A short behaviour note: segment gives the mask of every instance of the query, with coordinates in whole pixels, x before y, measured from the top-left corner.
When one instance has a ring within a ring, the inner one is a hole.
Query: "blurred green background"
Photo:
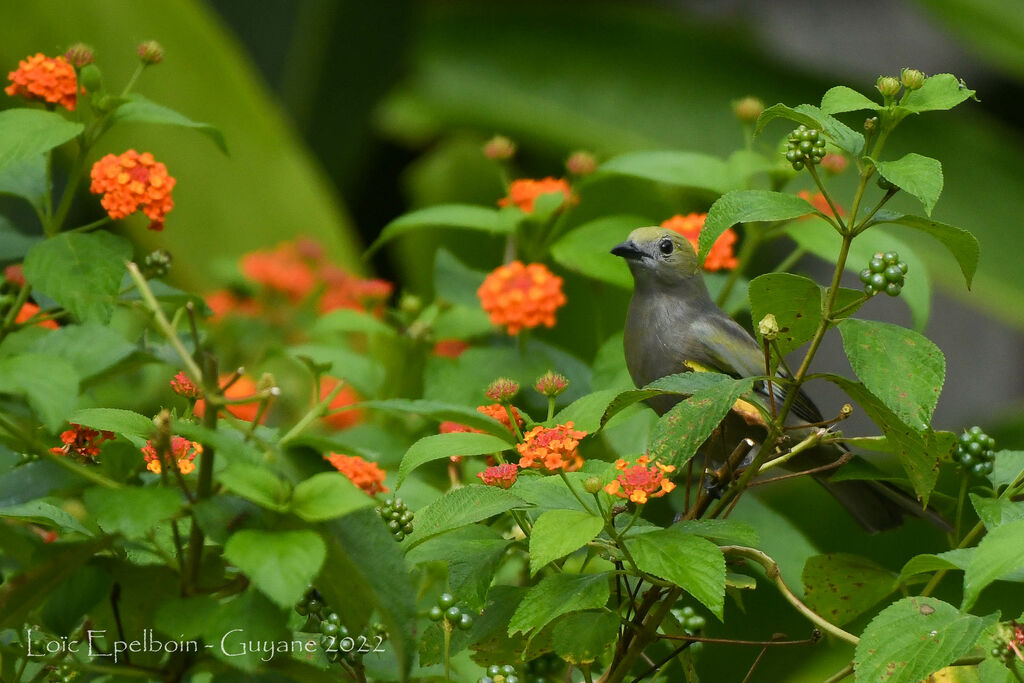
[[[936,414],[936,426],[956,430],[977,422],[995,433],[1005,448],[1024,445],[1024,279],[1020,275],[1024,246],[1024,134],[1024,3],[972,0],[839,3],[688,0],[676,2],[444,2],[317,0],[257,4],[240,0],[168,0],[155,4],[118,0],[6,2],[0,24],[0,62],[7,69],[34,52],[58,53],[77,40],[93,45],[108,83],[122,84],[135,66],[134,45],[151,38],[166,46],[166,61],[144,74],[138,92],[224,130],[231,154],[225,158],[207,139],[188,130],[154,127],[120,128],[100,141],[97,155],[133,147],[152,151],[179,180],[165,233],[146,233],[143,220],[123,222],[122,230],[146,250],[163,245],[175,253],[175,283],[192,290],[209,290],[239,253],[300,235],[316,237],[350,268],[374,270],[406,289],[429,294],[437,235],[399,240],[365,264],[361,251],[391,219],[410,209],[452,200],[491,205],[504,193],[498,174],[479,152],[482,141],[499,132],[519,142],[518,165],[527,176],[562,175],[565,156],[575,149],[589,149],[601,159],[635,149],[684,149],[724,155],[742,145],[742,134],[730,111],[730,101],[752,93],[768,103],[818,102],[825,89],[840,82],[870,94],[878,73],[896,73],[904,66],[964,77],[982,100],[951,111],[906,121],[888,153],[893,159],[910,149],[943,161],[946,188],[933,217],[975,232],[983,249],[973,291],[965,292],[952,259],[930,243],[905,237],[926,260],[936,285],[928,334],[945,351],[948,363],[947,383]],[[617,177],[593,185],[581,203],[586,212],[635,212],[657,221],[681,209],[705,210],[708,201]],[[566,281],[571,303],[552,339],[589,362],[603,338],[620,326],[628,292],[603,291],[604,330],[597,338],[572,332],[595,317],[591,283],[573,276]],[[760,680],[819,680],[822,668],[841,666],[845,650],[820,646],[795,669],[791,657],[766,656]],[[824,526],[799,533],[780,530],[779,550],[799,557],[803,543],[822,550],[858,550],[832,540],[848,531]],[[501,254],[497,241],[460,238],[456,254],[480,269],[491,269]],[[807,626],[779,608],[777,597],[764,589],[747,598],[747,610],[779,610],[778,630],[803,638]],[[913,530],[862,542],[871,556],[908,553],[900,544],[922,544]],[[714,680],[739,680],[755,653],[702,662]],[[900,300],[879,302],[869,314],[909,325],[909,315]],[[824,346],[816,367],[843,371],[845,361],[838,342]],[[774,515],[788,493],[820,494],[782,487],[772,507],[753,502],[745,514]],[[823,280],[826,266],[808,257],[799,267]],[[79,224],[98,216],[95,202],[80,202]],[[814,395],[826,407],[842,400],[826,388]]]

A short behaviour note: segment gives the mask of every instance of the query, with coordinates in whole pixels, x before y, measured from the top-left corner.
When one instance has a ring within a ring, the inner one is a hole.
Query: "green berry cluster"
[[[898,252],[876,252],[867,267],[860,272],[860,279],[864,285],[865,292],[871,296],[884,291],[887,295],[895,297],[899,295],[905,283],[905,276],[908,270],[907,264],[899,259]]]
[[[449,593],[442,593],[439,597],[436,604],[430,608],[428,615],[429,619],[436,622],[444,621],[448,627],[457,627],[462,630],[468,630],[473,624],[473,616],[467,612],[463,612],[458,606],[456,597]]]
[[[694,609],[690,606],[686,606],[678,611],[677,617],[688,633],[694,635],[702,631],[706,625],[706,621],[704,617],[696,613]]]
[[[509,665],[495,665],[488,667],[486,675],[478,679],[478,683],[520,683],[520,679],[516,674],[515,666]]]
[[[818,164],[825,155],[826,142],[820,131],[808,128],[801,124],[798,128],[793,130],[788,137],[787,144],[786,159],[792,166],[794,170],[801,170],[805,164]]]
[[[393,498],[386,501],[382,507],[376,508],[376,512],[387,525],[390,532],[396,541],[401,541],[413,531],[413,525],[414,513],[408,509],[407,504],[400,498]]]
[[[295,605],[295,610],[299,615],[311,617],[317,620],[322,619],[322,613],[326,605],[322,597],[314,587],[310,587],[304,594],[302,599]]]
[[[995,439],[985,434],[979,426],[974,426],[959,436],[955,449],[952,454],[953,460],[961,465],[964,469],[978,476],[985,476],[993,472],[994,462],[994,453]]]
[[[63,663],[50,670],[48,674],[48,683],[70,683],[78,678],[78,672],[72,668],[69,664]]]

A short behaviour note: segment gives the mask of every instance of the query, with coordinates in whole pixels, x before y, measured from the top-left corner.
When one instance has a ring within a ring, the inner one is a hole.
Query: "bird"
[[[625,241],[615,246],[610,253],[624,259],[633,277],[634,287],[625,323],[624,349],[627,368],[636,387],[643,387],[663,377],[684,372],[718,372],[737,378],[765,375],[765,352],[749,333],[714,303],[706,287],[694,248],[684,236],[668,228],[651,226],[634,229]],[[874,533],[900,526],[905,513],[923,517],[941,528],[948,529],[948,523],[932,510],[924,508],[900,488],[881,481],[828,481],[831,470],[811,474],[867,532]],[[715,458],[722,461],[744,437],[763,441],[767,432],[740,409],[731,411],[704,448],[715,438],[721,440]],[[834,444],[822,444],[784,464],[789,469],[800,471],[837,462],[847,451]],[[785,426],[819,423],[824,421],[819,410],[803,391],[799,391],[792,404]],[[665,394],[647,400],[659,416],[666,413],[685,396]],[[779,383],[770,383],[777,405],[786,399],[786,389]],[[759,398],[768,403],[768,387],[761,383],[754,385]]]

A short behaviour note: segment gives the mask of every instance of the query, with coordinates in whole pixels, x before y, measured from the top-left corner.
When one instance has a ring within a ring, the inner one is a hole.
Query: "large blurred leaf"
[[[83,130],[83,125],[66,119],[62,114],[36,109],[19,108],[0,112],[0,169],[25,161],[38,159],[40,155],[74,138]]]

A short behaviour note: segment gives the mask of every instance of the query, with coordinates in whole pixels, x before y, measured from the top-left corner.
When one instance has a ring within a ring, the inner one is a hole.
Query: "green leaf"
[[[308,586],[318,574],[326,556],[326,546],[318,534],[309,530],[281,531],[243,530],[233,534],[224,547],[224,556],[246,574],[257,588],[278,605],[287,608],[293,606],[302,596]]]
[[[0,392],[23,396],[45,426],[51,431],[56,431],[77,403],[79,378],[72,366],[66,361],[58,357],[32,353],[26,353],[0,359]]]
[[[30,347],[32,352],[52,355],[61,357],[68,361],[75,369],[81,378],[85,379],[99,374],[125,359],[135,351],[136,346],[125,340],[123,336],[111,328],[97,323],[91,322],[79,325],[66,325],[43,336]]]
[[[509,622],[507,631],[510,636],[518,632],[529,633],[538,631],[559,616],[572,612],[596,609],[604,607],[610,596],[609,583],[611,576],[608,572],[595,574],[579,575],[565,574],[554,574],[546,576],[526,593]]]
[[[433,282],[435,293],[438,299],[451,303],[482,311],[477,293],[479,288],[486,278],[487,273],[473,269],[461,261],[448,250],[442,247],[437,250],[434,262],[433,273]]]
[[[608,389],[587,394],[583,396],[561,410],[550,420],[550,424],[564,424],[572,420],[575,428],[592,434],[598,431],[605,421],[603,418],[612,402],[622,394],[616,389]],[[659,395],[663,392],[655,392],[655,395]]]
[[[905,102],[897,108],[914,113],[929,111],[948,110],[971,98],[976,99],[974,90],[967,88],[960,79],[951,74],[939,74],[926,78],[921,88],[908,94]]]
[[[483,606],[489,587],[511,541],[492,528],[479,525],[469,525],[435,537],[410,550],[405,557],[409,564],[442,561],[448,565],[448,584],[450,591],[474,609]]]
[[[856,648],[854,662],[857,682],[885,680],[889,683],[916,683],[948,665],[971,649],[984,629],[995,621],[995,616],[984,618],[959,612],[955,607],[935,598],[911,597],[900,600],[886,608],[866,627]]]
[[[736,187],[727,163],[714,156],[692,152],[655,150],[632,152],[615,157],[602,164],[597,171],[602,174],[611,174],[628,176],[707,191],[716,194],[722,194]]]
[[[926,214],[930,215],[943,189],[943,177],[941,163],[935,159],[910,152],[899,160],[887,162],[871,160],[877,170],[884,178],[904,191],[918,198],[923,204]]]
[[[523,475],[518,478],[511,490],[513,494],[540,510],[558,509],[584,510],[579,501],[567,487],[560,477],[536,476]],[[594,465],[590,463],[587,472],[573,472],[565,474],[577,493],[582,489],[584,481],[591,476],[597,476],[590,469]],[[611,463],[604,463],[609,468]]]
[[[808,278],[788,273],[769,273],[757,277],[752,280],[748,289],[751,317],[755,324],[769,314],[775,315],[779,330],[777,342],[783,355],[798,348],[813,337],[821,320],[823,299],[823,290],[818,284]]]
[[[840,86],[831,87],[824,95],[822,99],[820,109],[827,114],[832,114],[863,110],[866,109],[876,111],[880,109],[881,105],[855,90],[846,86]]]
[[[92,532],[88,531],[77,519],[65,510],[47,502],[35,500],[20,504],[0,507],[0,518],[10,518],[33,522],[56,527],[62,530],[80,533],[87,536],[93,536]]]
[[[317,318],[312,329],[312,335],[331,333],[348,333],[353,332],[382,335],[388,337],[393,337],[397,335],[394,329],[374,316],[361,311],[346,309],[339,309],[327,313]]]
[[[458,339],[465,340],[490,335],[494,330],[494,326],[490,321],[488,314],[477,304],[475,308],[459,305],[453,305],[439,313],[433,324],[434,338],[439,340],[450,339]]]
[[[983,589],[993,582],[1024,567],[1024,519],[1005,523],[990,531],[979,543],[972,559],[966,570],[964,578],[964,592],[962,609],[971,609]]]
[[[132,255],[131,245],[123,238],[105,231],[90,233],[63,233],[39,243],[30,250],[24,261],[24,276],[33,287],[54,300],[81,320],[95,320],[102,323],[109,322],[125,271],[125,265]]]
[[[318,364],[324,365],[329,364],[331,368],[328,372],[331,376],[346,380],[352,384],[360,393],[373,395],[384,379],[384,369],[368,356],[333,344],[323,344],[301,344],[287,347],[287,354],[295,358],[307,358]]]
[[[601,418],[600,426],[603,426],[616,415],[627,408],[649,398],[667,394],[691,395],[717,385],[722,382],[729,382],[732,378],[724,374],[708,372],[684,372],[658,379],[641,389],[632,389],[619,393],[608,405]]]
[[[0,214],[0,261],[7,262],[21,261],[32,247],[45,239],[40,235],[26,235],[15,229],[11,220]]]
[[[549,563],[559,559],[579,549],[598,535],[604,526],[603,519],[583,511],[575,510],[551,510],[543,513],[535,522],[529,540],[531,576],[535,575]]]
[[[226,468],[217,474],[218,481],[226,488],[234,493],[263,507],[278,512],[284,512],[288,510],[289,501],[291,490],[289,483],[281,479],[267,469],[254,466],[248,463],[238,462],[229,464]]]
[[[38,155],[7,166],[0,170],[0,194],[10,195],[20,197],[26,200],[36,209],[37,213],[43,213],[48,180],[45,155]]]
[[[337,472],[321,472],[297,484],[294,489],[289,507],[291,512],[308,522],[318,522],[342,516],[360,508],[374,506],[374,500],[357,487],[345,476]]]
[[[136,122],[162,124],[194,129],[210,138],[225,155],[229,154],[223,133],[216,127],[207,123],[196,122],[174,110],[153,102],[139,94],[130,94],[127,101],[117,107],[111,115],[111,123],[122,122]]]
[[[797,122],[812,128],[824,131],[834,144],[855,157],[860,157],[864,147],[864,136],[850,128],[821,109],[810,104],[801,104],[794,108],[781,104],[777,104],[766,109],[759,118],[755,130],[755,135],[759,134],[765,125],[776,118],[783,118]]]
[[[678,468],[685,464],[710,435],[742,395],[752,389],[753,379],[736,379],[717,382],[714,386],[697,392],[677,404],[659,419],[651,433],[648,448],[651,458]]]
[[[74,138],[84,130],[83,124],[69,121],[59,114],[38,109],[15,108],[0,112],[0,169],[23,161],[36,158],[54,148]]]
[[[572,665],[586,664],[597,660],[618,636],[619,618],[615,612],[579,612],[567,616],[556,623],[552,632],[554,650],[557,655]]]
[[[871,221],[871,225],[885,223],[902,225],[926,233],[945,246],[957,261],[964,276],[969,289],[977,269],[979,257],[979,244],[973,234],[966,230],[918,216],[894,213],[886,211],[879,211]]]
[[[401,399],[387,399],[389,400],[369,401],[359,404],[362,408],[382,410],[388,412],[406,413],[417,414],[438,421],[454,421],[464,425],[504,439],[510,444],[514,442],[514,435],[501,423],[471,408],[437,401]]]
[[[551,248],[552,258],[566,269],[621,288],[628,289],[632,288],[632,278],[627,267],[622,259],[608,258],[610,250],[617,244],[622,243],[633,229],[649,224],[649,220],[633,215],[614,215],[595,219],[574,228],[555,243]]]
[[[787,220],[814,213],[815,209],[805,200],[795,195],[761,190],[736,190],[722,196],[710,208],[699,239],[698,263],[704,261],[718,237],[730,227],[738,223]]]
[[[446,204],[417,210],[403,215],[389,222],[382,230],[380,234],[367,250],[366,255],[371,254],[386,242],[401,235],[420,230],[440,227],[478,231],[494,234],[509,234],[514,228],[514,224],[503,219],[499,210],[486,207],[464,204]]]
[[[451,490],[416,513],[413,532],[404,542],[407,550],[437,535],[453,529],[480,521],[514,508],[524,507],[528,504],[504,489],[474,484]]]
[[[102,530],[108,533],[120,533],[130,538],[140,537],[160,522],[175,515],[183,505],[180,492],[174,489],[155,487],[136,487],[128,486],[116,489],[94,487],[86,490],[82,496],[86,509]]]
[[[456,432],[452,433],[438,434],[421,438],[410,447],[402,459],[395,488],[400,487],[406,478],[412,471],[426,463],[455,455],[462,456],[469,456],[498,453],[513,447],[506,439],[487,434],[481,434],[469,432]]]
[[[131,410],[103,408],[80,409],[72,414],[68,421],[95,429],[110,431],[122,435],[148,439],[154,433],[154,425],[152,419]]]
[[[989,498],[970,493],[969,496],[971,503],[979,517],[989,531],[1005,523],[1024,519],[1024,503],[1016,502],[1003,498]]]
[[[996,489],[1007,486],[1017,481],[1024,473],[1024,451],[1001,450],[995,453],[993,472],[988,477]]]
[[[725,584],[725,561],[722,552],[716,545],[705,539],[675,527],[670,528],[627,539],[626,543],[640,570],[672,582],[687,592],[704,605],[721,620],[723,615]]]
[[[928,429],[945,377],[945,360],[941,350],[923,335],[893,324],[857,319],[846,319],[839,324],[845,351],[856,374],[870,392],[881,400],[905,424],[919,430]]]
[[[921,554],[913,557],[905,563],[898,577],[898,584],[905,585],[911,577],[921,574],[939,571],[958,570],[965,571],[975,551],[975,547],[951,550],[938,554]]]
[[[804,566],[802,577],[805,603],[814,611],[836,625],[844,625],[867,611],[896,590],[897,582],[893,573],[868,558],[846,553],[829,553],[808,558]]]
[[[81,622],[83,616],[110,594],[113,583],[110,573],[93,564],[86,564],[55,588],[48,596],[40,612],[43,623],[57,635],[66,636]]]
[[[704,537],[718,544],[740,545],[750,547],[758,547],[760,543],[759,535],[756,529],[748,523],[730,519],[699,519],[681,521],[674,524],[673,528],[688,534]]]
[[[47,460],[35,460],[6,471],[0,479],[0,507],[16,506],[47,495],[55,491],[83,482],[82,478],[55,462]]]

